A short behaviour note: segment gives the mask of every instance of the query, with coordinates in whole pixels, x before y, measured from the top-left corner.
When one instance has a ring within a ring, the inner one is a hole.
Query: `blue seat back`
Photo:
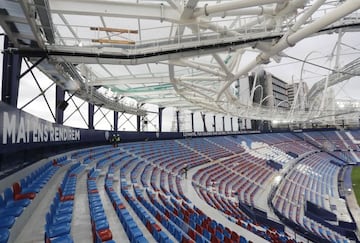
[[[13,201],[13,192],[11,188],[6,188],[4,192],[4,198],[5,202]]]

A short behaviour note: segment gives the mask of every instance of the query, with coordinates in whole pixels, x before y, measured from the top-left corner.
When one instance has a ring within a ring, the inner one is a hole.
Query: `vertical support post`
[[[94,129],[94,104],[88,103],[88,128],[90,129]]]
[[[224,132],[225,130],[225,117],[223,116],[222,118],[223,130]]]
[[[238,123],[238,131],[241,131],[241,118],[238,117],[237,121]]]
[[[204,131],[205,132],[207,132],[206,121],[206,115],[203,113],[201,113],[203,123]]]
[[[233,131],[233,117],[230,117],[231,131],[232,133]]]
[[[176,113],[176,115],[177,129],[178,134],[180,132],[180,128],[179,113],[181,111],[177,110]]]
[[[137,115],[137,132],[140,132],[141,131],[140,127],[141,119],[140,115]]]
[[[18,96],[19,86],[19,75],[20,77],[22,59],[20,55],[7,52],[5,52],[3,56],[3,63],[2,86],[2,95],[1,97],[2,101],[14,107],[17,107]],[[4,50],[8,49],[8,48],[14,46],[10,42],[7,36],[5,34],[4,43]]]
[[[56,85],[56,102],[55,100],[56,106],[56,112],[55,117],[57,125],[58,124],[63,124],[64,112],[68,104],[67,103],[64,99],[65,95],[65,90],[63,90],[61,86]]]
[[[118,112],[116,111],[114,111],[114,121],[113,125],[114,127],[114,131],[117,132],[118,130]]]
[[[162,113],[165,108],[163,107],[159,107],[158,110],[158,123],[159,127],[158,130],[161,134],[162,130]]]
[[[213,118],[213,122],[214,132],[216,132],[216,115],[214,115]]]
[[[194,132],[194,114],[192,111],[191,116],[191,124],[192,132]],[[359,122],[360,124],[360,120],[359,118]]]

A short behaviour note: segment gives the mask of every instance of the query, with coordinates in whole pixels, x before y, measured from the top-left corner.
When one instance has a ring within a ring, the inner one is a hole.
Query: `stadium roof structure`
[[[270,120],[287,120],[295,122],[318,121],[327,121],[336,117],[359,116],[358,110],[350,109],[332,110],[306,109],[297,105],[287,110],[276,107],[271,108],[242,101],[233,92],[233,84],[245,77],[258,66],[280,60],[284,55],[283,51],[308,37],[337,32],[358,31],[360,23],[360,1],[354,0],[245,0],[221,1],[183,0],[148,1],[86,0],[77,1],[63,0],[27,0],[11,1],[5,0],[0,3],[0,23],[14,46],[4,51],[18,53],[29,58],[32,63],[37,65],[47,76],[66,90],[87,101],[117,111],[124,111],[131,114],[143,115],[147,112],[141,109],[141,104],[147,103],[165,107],[172,107],[194,111],[206,111],[253,119]],[[320,95],[325,88],[360,74],[360,57],[347,65],[331,72],[328,77],[315,84],[310,91],[308,97],[313,106],[320,105],[322,99]],[[248,52],[256,53],[253,59],[247,60],[241,58]],[[111,90],[106,96],[103,90]],[[137,101],[131,103],[129,97]]]

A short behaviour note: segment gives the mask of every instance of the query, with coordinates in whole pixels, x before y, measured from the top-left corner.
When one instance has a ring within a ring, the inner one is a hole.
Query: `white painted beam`
[[[160,4],[140,4],[124,2],[114,1],[82,0],[84,1],[60,0],[49,0],[50,8],[52,13],[65,14],[75,15],[119,17],[124,18],[147,19],[160,20],[172,22],[178,22],[180,16],[179,12],[171,7],[163,5],[162,8]],[[161,16],[161,11],[163,12],[163,16]]]
[[[226,78],[226,74],[223,72],[216,70],[215,70],[211,68],[206,66],[206,64],[202,65],[199,63],[198,63],[183,59],[179,60],[172,60],[171,63],[177,65],[190,67],[204,72],[225,78]]]
[[[131,91],[116,91],[117,94],[126,96],[137,97],[137,96],[160,97],[167,94],[172,95],[176,95],[175,91],[173,89],[159,90],[154,90],[148,89],[150,90],[142,91],[135,91],[137,92]]]
[[[255,7],[256,6],[274,3],[282,3],[286,1],[287,0],[255,0],[257,1],[251,0],[239,0],[235,1],[232,1],[224,3],[213,5],[206,5],[202,8],[196,9],[194,12],[194,17],[205,16],[207,16],[211,14],[216,13],[232,10],[243,8]]]
[[[101,78],[96,79],[93,81],[89,82],[90,87],[91,86],[106,85],[112,85],[131,84],[145,84],[164,83],[169,83],[170,81],[169,77],[168,76],[164,77],[139,77],[135,78],[133,77],[125,78],[121,77]]]
[[[180,18],[183,20],[186,20],[192,17],[194,11],[199,0],[188,0],[185,5],[182,13]]]
[[[175,0],[166,0],[166,1],[173,9],[180,10],[180,6],[178,2]]]

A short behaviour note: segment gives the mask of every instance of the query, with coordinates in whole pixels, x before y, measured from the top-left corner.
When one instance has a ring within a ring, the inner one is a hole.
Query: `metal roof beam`
[[[51,11],[52,13],[67,14],[75,15],[96,16],[112,17],[149,19],[163,21],[175,22],[179,22],[179,18],[180,16],[179,12],[171,7],[163,5],[162,7],[158,4],[140,4],[124,2],[112,1],[108,1],[86,0],[82,1],[62,0],[50,0],[49,2]],[[161,16],[161,12],[163,13]]]
[[[149,90],[140,91],[124,90],[116,90],[117,94],[134,97],[141,96],[157,96],[155,97],[166,95],[164,94],[168,94],[175,95],[176,94],[174,90],[173,89],[159,90],[153,90],[149,89]]]
[[[157,104],[164,104],[165,106],[165,107],[169,105],[170,104],[178,102],[178,103],[182,103],[186,102],[185,100],[178,96],[172,96],[174,97],[158,98],[144,98],[144,100],[146,103]]]
[[[169,77],[167,76],[165,77],[145,77],[131,78],[133,77],[125,78],[120,77],[104,78],[100,79],[102,78],[95,79],[95,80],[88,83],[89,86],[108,85],[130,84],[141,84],[150,83],[148,84],[157,83],[169,83],[170,81]]]
[[[188,19],[192,17],[190,16],[192,16],[197,4],[199,0],[188,0],[185,5],[183,11],[181,15],[181,19]]]
[[[176,0],[166,0],[167,3],[174,9],[179,10],[181,8],[179,4]]]
[[[282,3],[286,1],[287,0],[259,0],[255,1],[251,0],[237,0],[239,1],[234,1],[213,5],[209,5],[205,4],[203,8],[200,8],[194,11],[194,17],[205,16],[207,16],[211,14],[231,10],[243,8],[253,7],[261,5],[269,4],[274,3]]]
[[[218,70],[214,70],[214,68],[208,67],[207,64],[204,64],[191,61],[185,59],[182,59],[178,60],[171,60],[171,63],[177,65],[181,66],[185,66],[193,68],[204,72],[225,78],[226,78],[226,74],[223,72]]]

